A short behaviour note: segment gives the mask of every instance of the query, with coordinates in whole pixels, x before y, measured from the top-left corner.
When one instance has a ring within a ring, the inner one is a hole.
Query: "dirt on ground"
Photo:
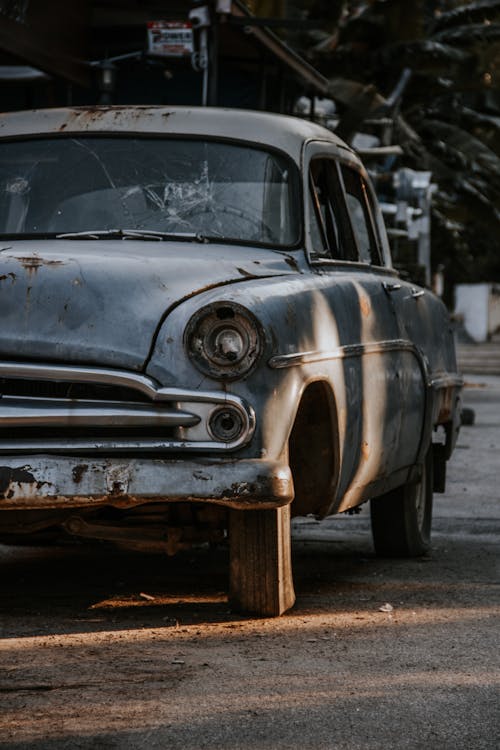
[[[372,548],[368,506],[357,516],[337,516],[320,523],[309,517],[294,524],[293,558],[297,603],[292,611],[277,619],[262,619],[233,615],[227,604],[227,550],[200,548],[171,558],[120,551],[104,546],[69,546],[50,549],[0,547],[0,747],[13,749],[76,748],[236,748],[437,749],[496,749],[500,746],[499,594],[500,486],[498,475],[500,444],[500,377],[473,377],[465,392],[465,403],[476,411],[475,424],[463,428],[450,468],[447,494],[435,496],[432,555],[417,560],[376,559]]]

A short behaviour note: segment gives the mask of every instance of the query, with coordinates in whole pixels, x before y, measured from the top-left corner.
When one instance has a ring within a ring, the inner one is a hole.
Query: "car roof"
[[[327,141],[353,153],[349,147],[333,133],[320,125],[300,118],[257,111],[203,107],[125,106],[94,106],[90,107],[58,108],[20,111],[0,114],[0,138],[24,137],[28,136],[81,133],[108,133],[184,135],[234,139],[272,147],[286,152],[299,164],[304,142],[311,140]]]

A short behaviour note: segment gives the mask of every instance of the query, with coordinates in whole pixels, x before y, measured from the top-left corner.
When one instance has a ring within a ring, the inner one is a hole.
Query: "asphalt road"
[[[449,471],[448,492],[436,497],[432,555],[423,559],[394,561],[374,558],[366,509],[358,517],[340,516],[320,524],[308,518],[295,527],[294,562],[297,604],[294,610],[278,620],[237,617],[229,613],[226,598],[226,552],[201,549],[171,559],[82,547],[47,550],[0,547],[0,748],[21,749],[228,748],[294,748],[475,750],[500,748],[499,654],[500,424],[500,377],[470,376],[464,399],[476,411],[476,424],[463,428]]]

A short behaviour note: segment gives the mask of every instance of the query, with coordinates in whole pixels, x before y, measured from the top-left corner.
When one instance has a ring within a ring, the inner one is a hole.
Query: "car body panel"
[[[285,463],[245,460],[237,463],[221,461],[202,462],[185,459],[180,460],[128,458],[124,459],[108,458],[98,460],[81,457],[40,455],[30,456],[27,461],[12,458],[0,467],[0,487],[6,501],[1,504],[3,509],[29,510],[52,509],[67,511],[82,508],[98,509],[105,507],[128,509],[158,501],[183,502],[193,501],[245,509],[278,507],[290,503],[293,498],[293,483],[289,467]]]
[[[0,253],[0,313],[3,323],[0,333],[0,350],[4,356],[26,358],[73,363],[89,363],[140,370],[148,357],[159,322],[171,307],[206,288],[243,281],[252,277],[293,274],[287,255],[242,247],[215,246],[207,244],[125,240],[48,240],[8,241]]]
[[[335,143],[341,149],[350,150],[342,141],[329,131],[314,123],[297,118],[260,112],[249,112],[245,110],[215,108],[138,106],[134,107],[108,106],[94,106],[96,107],[38,110],[35,118],[32,111],[0,114],[0,139],[35,136],[42,137],[57,135],[104,133],[176,136],[188,134],[193,137],[199,136],[260,144],[286,152],[299,165],[304,144],[310,139],[323,139],[330,144]]]

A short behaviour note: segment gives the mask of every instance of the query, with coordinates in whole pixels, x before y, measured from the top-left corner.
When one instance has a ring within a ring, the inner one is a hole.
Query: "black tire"
[[[421,478],[418,482],[401,486],[370,502],[372,534],[376,553],[380,556],[391,557],[415,557],[424,555],[430,551],[432,515],[433,485],[432,454],[431,447],[425,459]]]

